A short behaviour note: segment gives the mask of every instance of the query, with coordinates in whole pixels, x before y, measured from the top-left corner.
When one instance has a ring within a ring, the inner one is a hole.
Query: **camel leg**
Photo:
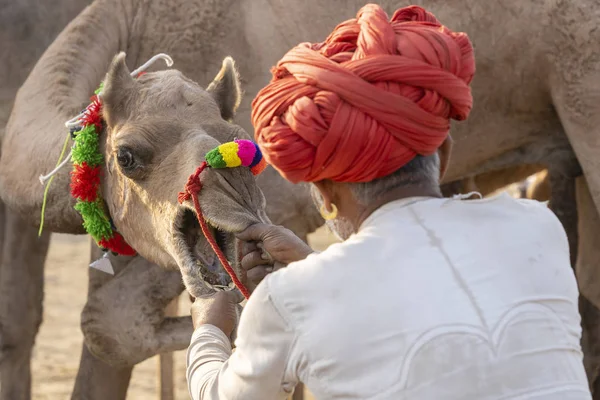
[[[113,399],[124,399],[126,394],[131,372],[134,365],[158,354],[171,352],[187,348],[193,331],[191,317],[164,317],[166,306],[181,294],[184,289],[180,271],[167,271],[139,257],[110,257],[116,273],[115,277],[90,269],[90,286],[88,292],[88,299],[82,313],[81,325],[85,344],[79,373],[73,398],[94,400]]]
[[[581,295],[580,300],[580,311],[582,318],[583,335],[582,340],[582,346],[584,354],[584,362],[594,399],[600,399],[600,286],[600,250],[600,216],[597,210],[584,177],[579,177],[576,183],[577,205],[579,216],[579,238],[578,259],[576,265],[576,273]]]
[[[159,358],[160,392],[160,400],[174,400],[175,397],[174,392],[174,363],[173,352],[159,354]],[[177,297],[165,308],[165,317],[176,317],[178,312],[178,304],[179,298]]]
[[[593,399],[600,399],[600,343],[597,339],[600,335],[600,310],[582,295],[580,295],[579,310],[582,317],[582,348],[584,355],[584,364]]]
[[[84,343],[82,349],[79,368],[71,400],[125,400],[133,367],[130,366],[115,368],[97,358],[89,351]],[[113,276],[89,267],[88,280],[88,297],[104,284],[112,278]],[[112,259],[115,275],[122,270],[132,258],[130,257],[120,257]],[[91,260],[95,260],[102,256],[101,250],[92,242]]]
[[[6,208],[3,202],[0,199],[0,274],[2,265],[1,261],[3,258],[4,236],[5,234],[6,220],[7,216],[6,215]]]
[[[578,244],[578,226],[577,205],[575,183],[575,178],[567,175],[562,171],[548,168],[548,177],[550,185],[550,198],[549,207],[556,215],[562,224],[566,232],[569,244],[571,260],[571,264],[574,268],[576,264]]]
[[[103,400],[108,399],[125,400],[133,367],[114,368],[103,362],[90,353],[88,349],[84,344],[82,349],[79,368],[71,400]]]
[[[42,320],[44,264],[49,244],[50,232],[45,232],[38,238],[38,229],[29,225],[16,216],[9,209],[4,209],[0,227],[3,231],[1,244],[0,279],[0,400],[22,400],[31,398],[31,373],[30,369],[32,350],[38,330]]]

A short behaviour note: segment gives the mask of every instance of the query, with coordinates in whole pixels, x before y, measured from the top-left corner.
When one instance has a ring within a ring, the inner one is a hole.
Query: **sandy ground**
[[[87,236],[53,235],[46,266],[45,285],[44,319],[35,345],[32,367],[34,400],[66,399],[70,398],[78,366],[81,347],[83,338],[79,328],[80,314],[85,302],[87,290],[87,270],[89,262],[89,240]],[[149,359],[135,367],[128,394],[128,399],[158,399],[158,357]],[[185,379],[185,351],[175,352],[175,362],[176,400],[189,399]],[[317,250],[322,250],[335,240],[325,229],[321,229],[310,238],[311,245]],[[181,315],[188,313],[190,303],[186,295],[180,297],[179,307]]]

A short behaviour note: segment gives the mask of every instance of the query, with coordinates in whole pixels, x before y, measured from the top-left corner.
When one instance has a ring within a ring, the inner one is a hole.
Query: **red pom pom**
[[[99,132],[102,128],[101,104],[99,97],[95,95],[91,97],[91,104],[88,105],[81,120],[82,125],[86,126],[94,124]]]
[[[126,256],[133,256],[137,254],[135,250],[130,246],[126,242],[122,236],[118,232],[114,232],[113,236],[109,240],[104,239],[100,240],[97,244],[101,247],[109,250],[115,253]]]
[[[263,157],[258,164],[251,168],[251,171],[253,175],[258,175],[263,172],[267,165],[265,158]]]
[[[97,196],[97,191],[100,184],[100,175],[101,173],[100,166],[90,167],[85,161],[80,165],[74,165],[74,169],[71,173],[71,195],[75,198],[85,201],[90,202],[95,200]]]

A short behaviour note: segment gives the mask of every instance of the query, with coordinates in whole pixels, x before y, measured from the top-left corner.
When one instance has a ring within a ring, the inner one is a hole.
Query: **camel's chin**
[[[197,270],[202,276],[204,281],[213,288],[219,288],[232,287],[232,283],[231,279],[223,267],[216,254],[203,234],[194,212],[185,208],[181,208],[176,218],[174,225],[174,232],[175,250],[177,254],[178,265],[186,267],[185,270]],[[221,250],[225,255],[231,264],[235,264],[239,261],[235,249],[235,236],[231,233],[225,232],[213,226],[207,221],[213,237]]]

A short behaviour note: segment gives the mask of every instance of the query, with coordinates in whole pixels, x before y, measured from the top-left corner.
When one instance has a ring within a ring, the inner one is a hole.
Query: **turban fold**
[[[433,154],[448,136],[450,119],[463,120],[467,118],[472,106],[470,83],[476,70],[471,42],[465,33],[456,33],[443,26],[432,14],[417,5],[398,9],[390,20],[381,7],[369,3],[359,11],[356,18],[339,24],[323,43],[301,43],[286,54],[273,69],[271,82],[259,92],[252,104],[252,120],[255,130],[255,138],[268,162],[287,179],[295,183],[302,181],[311,182],[329,179],[339,182],[364,182],[388,175],[400,168],[416,156]]]

